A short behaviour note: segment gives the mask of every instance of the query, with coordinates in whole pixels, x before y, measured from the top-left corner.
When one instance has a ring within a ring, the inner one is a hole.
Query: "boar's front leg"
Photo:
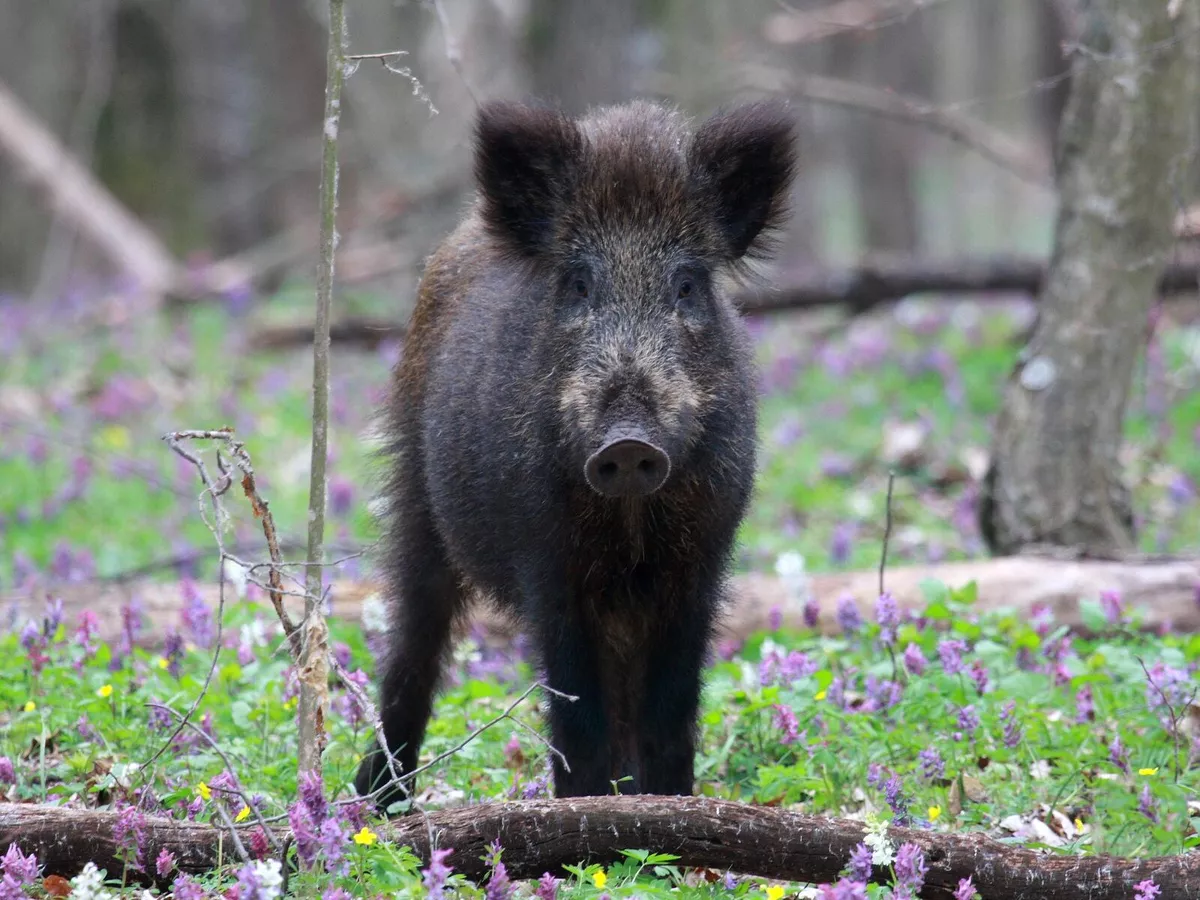
[[[551,745],[565,756],[569,772],[557,754],[552,754],[554,793],[556,797],[608,795],[612,793],[612,759],[599,660],[594,635],[590,634],[583,620],[570,603],[550,603],[548,596],[545,602],[538,603],[534,619],[546,684],[555,690],[578,698],[573,700],[553,694],[548,697],[548,715]]]
[[[653,640],[647,650],[639,732],[640,769],[642,776],[641,793],[663,795],[692,795],[694,787],[694,762],[698,716],[702,689],[701,677],[711,633],[716,585],[693,585],[688,586],[687,597],[678,598],[665,609]]]

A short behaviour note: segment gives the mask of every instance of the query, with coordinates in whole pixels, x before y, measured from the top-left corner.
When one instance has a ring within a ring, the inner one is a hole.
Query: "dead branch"
[[[1028,256],[937,260],[903,259],[874,261],[847,268],[816,268],[790,273],[774,288],[739,293],[734,301],[744,314],[761,314],[844,305],[851,314],[859,314],[915,294],[928,294],[951,300],[962,294],[1022,293],[1035,300],[1046,271],[1046,262]],[[331,325],[332,342],[375,349],[382,341],[402,339],[404,327],[398,321],[365,317],[347,317]],[[250,335],[250,346],[255,349],[279,349],[312,344],[313,328],[308,324],[291,323],[262,327]],[[1194,293],[1200,286],[1200,261],[1168,264],[1159,283],[1160,295]]]
[[[1200,609],[1194,598],[1200,579],[1200,559],[1108,561],[1031,555],[946,563],[887,567],[887,588],[903,611],[921,609],[925,602],[920,583],[930,578],[954,588],[975,581],[978,595],[975,607],[980,613],[1005,608],[1021,616],[1044,604],[1059,622],[1084,631],[1079,601],[1097,598],[1102,590],[1118,591],[1128,609],[1141,609],[1144,629],[1172,628],[1184,632],[1200,631]],[[122,583],[81,583],[53,585],[51,590],[30,588],[0,596],[0,609],[15,605],[18,621],[41,618],[48,594],[63,601],[64,614],[72,619],[84,610],[116,610],[137,595],[144,611],[146,641],[159,641],[179,619],[179,587],[174,583],[135,580]],[[762,574],[739,574],[731,580],[731,601],[718,639],[735,640],[770,627],[772,609],[780,611],[784,627],[803,628],[803,604],[778,577]],[[855,598],[865,616],[870,616],[879,591],[877,569],[856,572],[811,574],[808,587],[819,607],[818,628],[827,634],[836,632],[836,603],[845,594]],[[361,621],[363,602],[382,589],[372,581],[334,580],[330,592],[333,617],[346,621]],[[463,634],[471,621],[482,627],[488,640],[507,641],[515,635],[513,624],[479,604],[471,620],[462,624]],[[120,631],[120,616],[101,616],[100,639],[114,639]],[[196,585],[203,600],[215,608],[218,591],[217,584]]]
[[[609,864],[624,860],[622,850],[639,849],[676,854],[682,867],[701,867],[798,882],[833,882],[864,835],[862,822],[814,816],[708,798],[625,796],[491,803],[430,813],[429,820],[438,846],[454,848],[446,863],[476,880],[487,874],[486,849],[494,839],[500,842],[510,878],[536,878],[546,871],[564,877],[563,865],[583,862]],[[1166,897],[1194,896],[1200,889],[1200,853],[1148,859],[1055,855],[1004,844],[981,833],[964,834],[889,827],[886,834],[894,849],[909,841],[922,848],[928,868],[922,897],[950,898],[960,879],[970,876],[982,896],[1019,900],[1129,900],[1135,883],[1152,878]],[[0,847],[14,841],[25,853],[36,853],[46,872],[66,876],[76,874],[88,859],[111,871],[120,866],[121,850],[112,837],[117,813],[32,805],[0,804]],[[164,848],[174,854],[180,871],[196,874],[214,867],[222,830],[210,825],[147,817],[144,853],[152,859]],[[382,836],[398,845],[409,845],[423,861],[429,861],[430,838],[424,821],[404,818],[382,829]],[[885,883],[889,877],[888,866],[876,866],[872,880]]]
[[[0,82],[0,151],[11,157],[19,170],[30,183],[45,194],[54,213],[72,223],[106,254],[115,266],[136,280],[146,293],[162,296],[176,289],[185,280],[182,269],[158,238],[121,204],[113,196],[18,99],[4,84]]]
[[[948,0],[834,0],[826,6],[816,9],[799,9],[790,7],[769,17],[762,28],[768,42],[793,46],[815,42],[850,31],[874,31],[904,20],[922,11],[948,2]]]

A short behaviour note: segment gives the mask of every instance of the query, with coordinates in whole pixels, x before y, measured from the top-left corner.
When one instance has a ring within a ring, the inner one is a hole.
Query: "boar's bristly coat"
[[[629,793],[690,794],[702,667],[755,471],[757,382],[749,337],[725,290],[747,259],[764,257],[783,219],[795,160],[791,122],[782,106],[752,103],[715,114],[695,127],[679,112],[643,101],[601,109],[579,119],[510,102],[491,102],[477,114],[475,160],[478,195],[462,222],[429,259],[397,372],[385,430],[389,472],[383,552],[392,630],[379,693],[384,733],[401,775],[414,771],[453,624],[476,591],[516,616],[535,647],[545,683],[576,700],[548,696],[550,741],[568,763],[553,757],[557,796]],[[362,795],[377,789],[380,809],[404,797],[377,747],[363,760],[355,786]]]

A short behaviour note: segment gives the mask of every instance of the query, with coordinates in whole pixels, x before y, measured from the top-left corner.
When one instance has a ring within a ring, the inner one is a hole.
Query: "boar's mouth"
[[[670,476],[671,460],[667,452],[655,443],[643,427],[629,423],[621,423],[610,428],[604,437],[599,448],[588,457],[584,469],[585,478],[590,487],[601,495],[610,498],[635,498],[648,496],[658,491]]]

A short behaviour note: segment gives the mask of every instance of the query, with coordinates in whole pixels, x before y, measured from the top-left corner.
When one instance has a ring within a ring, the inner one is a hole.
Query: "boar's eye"
[[[571,282],[571,293],[573,298],[578,299],[588,299],[590,292],[589,284],[586,279],[582,277],[575,277]]]
[[[701,291],[699,282],[695,276],[690,274],[677,277],[674,282],[674,293],[673,302],[676,313],[683,315],[689,315],[697,311],[701,300]]]

